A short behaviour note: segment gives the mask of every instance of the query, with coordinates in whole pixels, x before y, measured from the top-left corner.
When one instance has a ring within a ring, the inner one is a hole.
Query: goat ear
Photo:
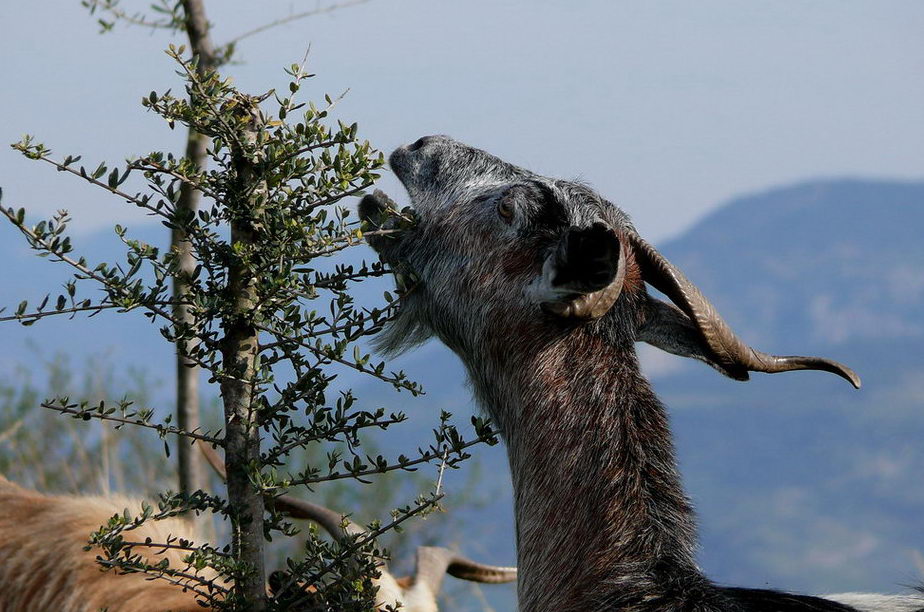
[[[601,223],[597,223],[587,228],[569,227],[544,263],[540,287],[540,303],[545,312],[565,318],[590,319],[597,318],[608,312],[620,294],[625,274],[625,256],[620,239],[612,229]]]
[[[677,307],[647,295],[647,302],[645,310],[645,320],[639,330],[637,339],[669,353],[702,361],[726,376],[737,379],[740,377],[726,369],[711,357],[712,353],[693,321]]]

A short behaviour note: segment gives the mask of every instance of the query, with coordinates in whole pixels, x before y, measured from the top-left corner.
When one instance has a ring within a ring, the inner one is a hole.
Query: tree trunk
[[[176,392],[177,422],[179,427],[186,431],[192,431],[200,427],[198,390],[199,368],[178,351],[176,362],[177,383]],[[202,0],[184,0],[185,28],[190,44],[192,54],[199,57],[198,71],[201,75],[215,64],[214,48],[209,35],[209,27]],[[191,325],[193,321],[186,306],[180,304],[188,291],[187,279],[197,265],[184,231],[174,228],[171,237],[171,248],[178,253],[181,276],[174,279],[173,294],[177,304],[174,308],[174,316],[178,320]],[[188,494],[205,487],[205,470],[200,456],[193,446],[186,443],[181,439],[178,448],[179,487],[181,492]],[[185,156],[200,169],[204,169],[209,139],[189,129]],[[179,210],[193,214],[197,211],[201,193],[183,182],[177,206]],[[191,344],[188,349],[195,348]]]
[[[253,276],[240,261],[231,265],[228,274],[228,290],[234,304],[232,313],[226,318],[223,357],[224,376],[221,383],[225,422],[225,460],[234,557],[246,565],[246,571],[235,582],[234,589],[243,609],[259,612],[266,610],[264,558],[264,505],[262,493],[250,480],[250,471],[260,465],[260,433],[253,405],[254,381],[257,375],[255,365],[258,352],[258,334],[251,317],[256,299]],[[216,59],[202,0],[183,0],[187,32],[193,56],[198,56],[197,72],[203,74],[214,66]],[[181,354],[178,358],[178,418],[184,428],[198,422],[198,368],[187,367]],[[262,190],[252,188],[255,177],[252,161],[239,150],[235,160],[240,181],[239,194],[252,193],[251,202],[240,203],[246,209],[254,213],[260,205],[255,199],[263,195]],[[183,445],[187,453],[180,452],[181,482],[185,481],[189,491],[195,490],[203,482],[201,459],[188,445]],[[208,138],[190,130],[187,142],[187,158],[201,168],[205,166]],[[232,243],[250,244],[255,241],[251,215],[236,216],[231,228]],[[173,232],[174,247],[181,253],[183,270],[194,270],[195,262],[181,233]],[[195,214],[200,194],[183,184],[178,207]],[[255,119],[246,137],[249,141],[254,137],[258,126]],[[178,280],[174,293],[181,293],[186,286]]]
[[[244,609],[258,611],[265,609],[264,580],[265,573],[263,556],[264,536],[264,502],[260,491],[251,481],[249,475],[251,469],[259,465],[260,451],[260,434],[252,404],[253,388],[251,381],[256,375],[254,365],[258,340],[256,330],[244,317],[238,317],[229,323],[226,333],[223,362],[228,370],[221,386],[226,425],[225,442],[225,460],[234,558],[249,565],[249,571],[235,583],[235,593],[246,602]],[[238,308],[242,311],[252,305],[251,294],[242,274],[232,268],[230,277],[231,291],[239,290]],[[234,241],[245,240],[233,227],[232,236]]]
[[[176,391],[177,421],[179,427],[185,431],[194,431],[200,426],[198,385],[200,369],[179,350],[176,357],[177,386]],[[185,233],[176,226],[171,233],[171,249],[179,254],[179,264],[181,275],[174,278],[173,293],[176,302],[173,311],[176,320],[192,325],[194,321],[186,306],[182,303],[188,291],[188,278],[195,269],[196,261]],[[202,461],[194,446],[181,439],[178,446],[179,491],[188,494],[205,487],[205,473]],[[204,167],[208,138],[197,133],[190,129],[187,142],[186,157],[191,160],[200,168]],[[201,195],[184,182],[177,207],[194,215]],[[186,350],[194,349],[194,345],[191,341]]]
[[[264,544],[264,504],[261,490],[251,482],[249,474],[260,467],[260,433],[257,415],[253,403],[257,374],[258,332],[253,319],[256,300],[256,278],[243,259],[234,258],[229,266],[228,283],[228,297],[233,303],[232,311],[224,320],[223,376],[221,386],[226,425],[225,454],[228,493],[232,526],[232,545],[235,558],[249,566],[249,570],[235,585],[236,594],[245,600],[244,609],[260,612],[266,609],[263,550]],[[257,233],[265,185],[259,185],[251,153],[236,145],[233,155],[238,181],[235,197],[242,198],[231,204],[235,209],[231,226],[231,245],[240,244],[244,251],[258,240]],[[252,99],[243,98],[237,110],[250,116],[242,134],[244,142],[253,143],[262,121],[258,107]]]

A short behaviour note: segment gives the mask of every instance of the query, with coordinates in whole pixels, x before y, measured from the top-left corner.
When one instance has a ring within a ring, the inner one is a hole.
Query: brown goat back
[[[150,580],[139,574],[121,575],[114,571],[104,571],[95,561],[98,550],[84,551],[90,535],[112,516],[128,508],[130,512],[140,512],[141,500],[120,496],[84,496],[46,495],[19,486],[0,476],[0,612],[95,612],[103,608],[113,612],[199,611],[203,608],[196,603],[193,593],[162,580]],[[134,541],[166,542],[168,535],[196,540],[195,528],[183,519],[174,518],[160,521],[148,521],[128,536]],[[145,552],[142,547],[134,550],[153,563],[168,558],[171,567],[184,568],[183,552],[175,550]]]

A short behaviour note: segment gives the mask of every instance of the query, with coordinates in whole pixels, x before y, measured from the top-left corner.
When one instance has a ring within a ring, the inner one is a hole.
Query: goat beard
[[[381,190],[376,189],[373,193],[365,195],[359,203],[358,212],[359,216],[371,229],[364,234],[368,244],[390,268],[395,277],[396,286],[403,299],[414,289],[416,276],[408,268],[407,264],[398,255],[403,235],[414,227],[417,220],[416,213],[411,206],[402,208],[390,197]],[[406,303],[401,303],[396,317],[388,323],[374,341],[374,346],[384,354],[390,356],[396,356],[426,341],[432,334],[419,318],[412,314]]]

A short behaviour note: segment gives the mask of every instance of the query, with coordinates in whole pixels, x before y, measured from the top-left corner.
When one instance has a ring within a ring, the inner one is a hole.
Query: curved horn
[[[517,569],[513,567],[503,567],[481,564],[466,558],[451,550],[443,547],[434,547],[420,546],[417,551],[416,563],[415,584],[425,584],[434,596],[438,595],[442,581],[446,573],[458,578],[474,582],[499,584],[515,581],[517,577]]]
[[[330,536],[338,540],[344,540],[344,534],[355,536],[366,534],[365,530],[359,527],[346,516],[323,506],[283,494],[278,496],[270,496],[278,508],[294,518],[310,520],[317,523],[328,532]]]
[[[332,537],[340,541],[345,540],[344,535],[355,536],[365,534],[364,530],[357,526],[343,515],[323,506],[309,502],[287,495],[278,495],[266,494],[266,498],[275,504],[277,508],[294,518],[310,520],[320,525]],[[197,443],[201,451],[212,468],[223,480],[227,479],[224,463],[214,448],[209,444],[199,439]]]
[[[790,356],[775,356],[753,349],[737,336],[696,286],[686,278],[682,272],[668,261],[652,246],[633,231],[627,231],[626,235],[634,249],[644,280],[663,293],[680,308],[696,327],[716,363],[731,377],[737,380],[749,380],[748,371],[775,373],[796,370],[818,370],[831,372],[849,381],[858,390],[861,384],[860,378],[852,369],[835,361],[818,357]]]
[[[479,563],[456,554],[446,571],[454,577],[475,582],[497,584],[513,582],[517,580],[517,567],[496,566]]]

